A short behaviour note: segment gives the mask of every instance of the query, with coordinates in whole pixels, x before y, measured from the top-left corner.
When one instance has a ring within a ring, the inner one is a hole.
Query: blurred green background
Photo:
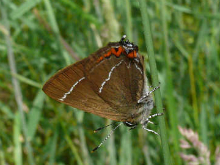
[[[51,99],[44,94],[41,89],[46,80],[60,69],[66,66],[86,57],[111,41],[119,41],[122,35],[126,34],[129,40],[138,45],[140,53],[146,57],[147,76],[151,81],[141,15],[139,1],[133,0],[55,0],[0,0],[1,19],[0,24],[0,137],[0,165],[13,164],[17,165],[38,164],[51,164],[108,165],[140,165],[145,164],[149,165],[164,164],[163,155],[161,147],[160,137],[145,131],[140,128],[130,131],[126,127],[122,127],[115,132],[101,148],[94,153],[89,152],[103,140],[111,129],[111,127],[95,134],[92,131],[109,123],[110,121],[94,115],[66,106]],[[220,0],[214,0],[193,1],[187,0],[175,0],[163,1],[147,0],[146,4],[149,17],[158,70],[166,122],[166,129],[171,157],[174,164],[188,164],[181,158],[179,153],[192,154],[199,157],[199,152],[192,148],[186,151],[180,144],[181,135],[178,130],[178,126],[191,129],[198,133],[200,141],[210,150],[210,164],[216,163],[215,152],[220,143],[220,27]],[[159,125],[150,125],[151,129],[159,132]],[[9,62],[9,55],[14,54],[14,64]],[[10,69],[14,67],[18,73],[12,73]],[[12,78],[16,78],[20,83],[12,82]],[[158,123],[157,118],[153,122]],[[152,113],[157,113],[154,109]]]

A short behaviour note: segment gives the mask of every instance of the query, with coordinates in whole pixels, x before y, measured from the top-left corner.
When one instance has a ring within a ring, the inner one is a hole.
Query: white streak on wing
[[[73,85],[68,92],[65,93],[62,98],[58,99],[61,101],[65,101],[64,100],[67,96],[68,95],[72,92],[76,85],[84,79],[86,78],[84,77],[83,77],[80,79],[74,84]]]
[[[101,93],[103,88],[107,81],[109,81],[111,77],[111,75],[115,68],[119,66],[119,64],[120,66],[123,61],[122,59],[119,63],[112,67],[110,71],[107,79],[105,79],[103,83],[102,83],[100,88],[99,89],[99,93]]]
[[[139,70],[141,74],[143,74],[141,69],[138,67],[136,63],[135,62],[135,67]]]

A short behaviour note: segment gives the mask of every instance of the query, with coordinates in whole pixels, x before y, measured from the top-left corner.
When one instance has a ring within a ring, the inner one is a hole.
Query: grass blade
[[[19,82],[16,78],[12,77],[13,89],[14,87],[15,95],[15,99],[17,103],[18,109],[19,110],[22,123],[22,127],[25,138],[25,144],[27,149],[27,153],[29,162],[30,165],[34,165],[34,159],[33,155],[32,148],[28,139],[27,132],[27,126],[24,112],[23,111],[22,95],[20,86]],[[12,46],[10,36],[10,30],[8,21],[7,14],[5,10],[5,6],[3,7],[1,3],[1,8],[3,19],[5,26],[5,27],[8,32],[8,33],[5,37],[8,53],[8,57],[10,69],[13,74],[16,74],[17,72],[15,60]]]
[[[5,155],[2,147],[2,142],[0,138],[0,164],[2,165],[6,165],[5,159]]]
[[[155,58],[154,54],[154,50],[153,45],[151,34],[150,23],[148,16],[146,2],[143,0],[139,0],[139,2],[142,18],[142,22],[144,26],[144,34],[149,57],[149,61],[151,73],[152,81],[154,87],[157,86],[159,86],[158,76]],[[163,116],[162,115],[159,119],[160,132],[162,144],[163,153],[164,157],[164,164],[167,165],[173,164],[171,162],[171,160],[170,153],[168,143],[166,130],[165,121],[165,117]],[[162,102],[161,98],[160,89],[159,89],[154,92],[156,101],[157,112],[162,114],[163,110]]]
[[[168,33],[166,19],[167,14],[166,9],[165,0],[161,0],[161,11],[163,34],[163,47],[165,55],[164,58],[165,56],[166,75],[166,80],[165,84],[167,105],[168,109],[169,116],[171,127],[171,133],[174,140],[174,153],[179,153],[180,149],[179,144],[179,139],[178,122],[177,110],[176,101],[174,98],[174,97],[173,76],[171,70],[171,65],[172,61],[170,57],[170,53],[168,41]],[[174,154],[175,160],[176,160],[176,164],[180,164],[180,160],[181,162],[179,155]]]
[[[0,108],[1,106],[0,111],[1,111],[8,117],[6,118],[13,119],[14,117],[14,115],[12,111],[9,107],[10,106],[8,106],[2,102],[0,100]]]
[[[66,134],[65,137],[66,140],[70,148],[71,148],[72,152],[76,159],[78,165],[83,165],[83,163],[80,157],[76,147],[73,143],[69,136]]]
[[[13,132],[14,140],[14,157],[15,165],[20,165],[24,164],[22,162],[22,146],[20,138],[21,134],[21,129],[20,118],[19,113],[17,113],[15,114],[14,123],[14,134]]]
[[[84,116],[84,112],[82,111],[74,110],[75,115],[77,120],[77,122],[79,126],[78,130],[80,141],[82,154],[83,160],[85,165],[93,165],[92,159],[91,158],[89,154],[86,142],[86,139],[83,127],[82,127]]]
[[[51,145],[50,148],[51,146],[50,150],[50,154],[49,165],[54,165],[55,163],[55,157],[56,151],[56,147],[58,136],[58,130],[57,127],[54,133],[54,136],[53,136]]]
[[[41,89],[40,89],[34,100],[33,105],[30,111],[28,118],[28,137],[30,140],[34,137],[39,121],[41,116],[41,112],[43,108],[44,98],[45,100],[45,95]]]
[[[42,1],[40,0],[36,0],[32,1],[27,1],[25,2],[21,5],[15,10],[12,12],[11,12],[10,16],[12,19],[16,19],[20,17],[25,13],[30,10],[39,3]]]
[[[66,59],[66,57],[62,49],[62,46],[60,38],[62,38],[59,36],[61,36],[60,34],[58,25],[55,18],[55,13],[54,15],[53,9],[51,5],[50,0],[44,0],[45,7],[46,7],[49,20],[50,24],[54,34],[55,34],[57,46],[58,46],[58,50],[60,53],[61,55],[62,53],[63,58],[67,60],[66,61],[67,64],[70,63],[71,60],[70,59]]]
[[[40,83],[39,83],[25,77],[19,74],[13,73],[12,72],[12,76],[13,76],[19,80],[20,81],[27,84],[37,88],[40,88],[41,90],[42,86]]]

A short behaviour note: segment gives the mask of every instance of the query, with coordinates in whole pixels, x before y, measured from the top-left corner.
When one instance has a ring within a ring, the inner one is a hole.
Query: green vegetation
[[[176,165],[187,164],[181,157],[179,153],[199,155],[199,140],[210,150],[210,162],[214,165],[216,148],[220,145],[220,36],[220,1],[192,1],[188,0],[184,1],[178,0],[173,1],[137,0],[85,0],[81,1],[63,0],[56,1],[48,0],[0,0],[0,108],[0,165],[13,164],[17,165],[52,164],[62,165],[67,164],[91,165],[116,164],[124,165],[143,164],[152,165],[163,164],[167,165],[171,164]],[[160,90],[155,92],[156,107],[152,113],[164,111],[164,116],[153,120],[159,125],[149,125],[150,128],[160,133],[162,139],[154,134],[148,133],[140,128],[129,131],[127,127],[122,127],[115,132],[102,147],[94,153],[89,152],[103,140],[112,128],[108,128],[94,134],[93,130],[111,123],[111,121],[81,111],[54,101],[44,94],[41,89],[46,80],[60,69],[66,66],[86,57],[111,41],[119,41],[123,34],[127,34],[127,38],[138,45],[140,53],[146,57],[147,76],[152,84],[156,87],[160,81]],[[199,138],[196,149],[183,150],[180,141],[183,136],[187,137],[188,132],[180,134],[178,127],[191,129],[198,134]]]

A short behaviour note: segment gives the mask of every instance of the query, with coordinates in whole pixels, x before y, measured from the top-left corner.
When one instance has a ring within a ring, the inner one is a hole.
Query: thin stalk
[[[131,136],[131,132],[133,131],[129,131],[126,127],[121,127],[120,130],[122,135],[120,141],[121,139],[120,151],[119,164],[124,165],[122,164],[131,165],[133,163],[134,165],[134,162],[132,160],[132,151]]]
[[[88,151],[87,145],[86,143],[86,139],[84,131],[83,126],[82,127],[84,116],[84,112],[80,111],[74,111],[76,115],[78,126],[79,124],[78,128],[78,132],[80,140],[81,147],[81,151],[83,159],[83,163],[86,165],[93,165],[93,162]]]
[[[192,57],[188,52],[178,41],[179,40],[174,40],[174,42],[176,46],[182,54],[188,61],[189,73],[190,80],[191,92],[190,90],[192,97],[193,114],[194,118],[195,128],[200,128],[198,127],[199,125],[198,108],[197,98],[195,83],[195,78],[193,66],[193,61]]]
[[[179,142],[179,132],[177,127],[178,125],[178,119],[176,107],[176,102],[174,98],[173,75],[172,77],[171,66],[171,61],[169,48],[168,39],[168,33],[166,19],[166,11],[165,0],[161,0],[161,12],[163,32],[164,48],[165,57],[166,71],[166,94],[167,105],[168,109],[170,122],[171,126],[171,130],[172,136],[174,140],[174,152],[177,153],[180,151]],[[177,154],[177,156],[175,156],[177,162],[175,163],[180,164],[180,158]]]
[[[66,59],[65,54],[63,50],[62,49],[62,45],[61,41],[62,42],[65,40],[61,40],[60,41],[61,37],[58,25],[56,20],[55,15],[53,11],[53,9],[51,5],[50,0],[44,0],[45,7],[46,7],[49,20],[50,24],[54,34],[55,34],[57,46],[58,48],[58,50],[62,55],[66,61],[67,64],[69,60],[70,59]]]
[[[78,165],[84,165],[83,161],[82,161],[80,156],[78,152],[76,147],[72,141],[72,139],[67,135],[69,134],[65,133],[65,139],[67,142],[75,158]]]
[[[19,81],[14,77],[12,75],[12,81],[15,94],[15,99],[17,104],[21,119],[22,123],[22,127],[25,140],[25,144],[27,151],[28,161],[30,165],[34,165],[35,163],[34,159],[33,154],[32,148],[30,143],[30,139],[28,139],[27,126],[25,116],[23,109],[22,93],[21,90]],[[11,40],[10,29],[7,16],[7,12],[5,10],[5,6],[3,7],[1,1],[1,11],[5,27],[7,31],[7,34],[5,34],[6,45],[7,45],[8,58],[10,69],[12,73],[13,74],[17,74],[16,64],[15,61],[12,45]],[[3,2],[5,3],[4,0]]]
[[[52,140],[52,143],[51,144],[49,154],[50,152],[49,156],[50,155],[49,161],[49,165],[51,165],[56,164],[55,160],[56,162],[56,153],[57,145],[58,135],[59,133],[57,128],[54,129],[56,129],[53,136],[51,140]]]
[[[201,132],[201,139],[204,144],[208,146],[209,145],[208,140],[208,135],[207,137],[208,133],[207,122],[208,121],[207,114],[207,110],[206,112],[207,108],[208,110],[207,103],[205,100],[204,103],[201,104],[201,110],[200,123],[202,123],[204,124],[201,124],[200,128]]]
[[[194,71],[193,67],[193,63],[192,56],[190,55],[188,55],[188,63],[189,69],[190,83],[191,87],[192,103],[193,108],[194,120],[196,128],[199,128],[199,119],[198,115],[199,117],[198,112],[199,111],[198,108],[197,97],[196,88]]]
[[[119,28],[119,24],[116,18],[115,19],[115,14],[114,9],[112,5],[111,1],[107,0],[101,0],[102,4],[102,6],[104,13],[103,12],[104,16],[105,21],[106,19],[106,24],[105,24],[108,28],[108,34],[107,34],[109,39],[107,40],[112,41],[118,40],[120,39],[119,35],[120,37]]]
[[[24,164],[21,162],[23,162],[22,157],[23,156],[22,151],[22,142],[21,142],[19,137],[21,136],[21,123],[20,116],[18,112],[16,112],[14,120],[13,130],[13,134],[14,150],[14,159],[15,165],[20,165]]]
[[[110,162],[109,160],[109,165],[117,165],[116,151],[115,144],[115,137],[113,133],[111,136],[111,138],[109,138],[109,139],[107,147],[109,154],[109,158]],[[106,129],[106,133],[109,134],[113,128],[112,126]],[[107,120],[107,125],[111,124],[112,122],[111,120]]]
[[[132,33],[132,22],[131,7],[130,2],[131,1],[127,0],[125,2],[126,17],[126,27],[125,31],[126,29],[126,34],[129,40],[133,41],[132,38],[133,40]]]
[[[146,3],[145,0],[139,0],[141,13],[142,17],[142,21],[144,28],[144,33],[146,44],[147,49],[148,51],[149,61],[151,73],[152,80],[153,86],[159,86],[159,83],[157,69],[154,53],[154,51],[151,34],[150,23],[148,16]],[[166,131],[165,120],[164,116],[161,116],[159,119],[160,134],[161,138],[163,153],[164,159],[164,163],[165,165],[169,165],[173,163],[171,163],[171,158],[169,149]],[[163,112],[162,100],[161,97],[160,89],[159,89],[154,92],[156,101],[155,99],[155,101],[158,114]]]
[[[200,73],[198,74],[196,74],[196,81],[198,84],[199,89],[198,100],[198,111],[200,108],[201,115],[199,120],[201,120],[199,122],[204,124],[199,124],[199,131],[202,138],[201,138],[204,144],[205,143],[208,147],[208,143],[207,124],[207,114],[206,109],[208,108],[207,105],[206,93],[205,95],[207,89],[205,85],[203,80],[205,76],[203,75],[207,74],[203,72],[205,67],[205,58],[203,54],[201,53],[200,53],[204,48],[206,41],[208,29],[207,20],[206,18],[203,18],[201,28],[199,31],[197,39],[195,46],[192,57],[193,62],[195,65],[196,69],[195,70]]]
[[[0,138],[0,164],[2,165],[6,165],[5,157],[2,145],[2,142]]]

